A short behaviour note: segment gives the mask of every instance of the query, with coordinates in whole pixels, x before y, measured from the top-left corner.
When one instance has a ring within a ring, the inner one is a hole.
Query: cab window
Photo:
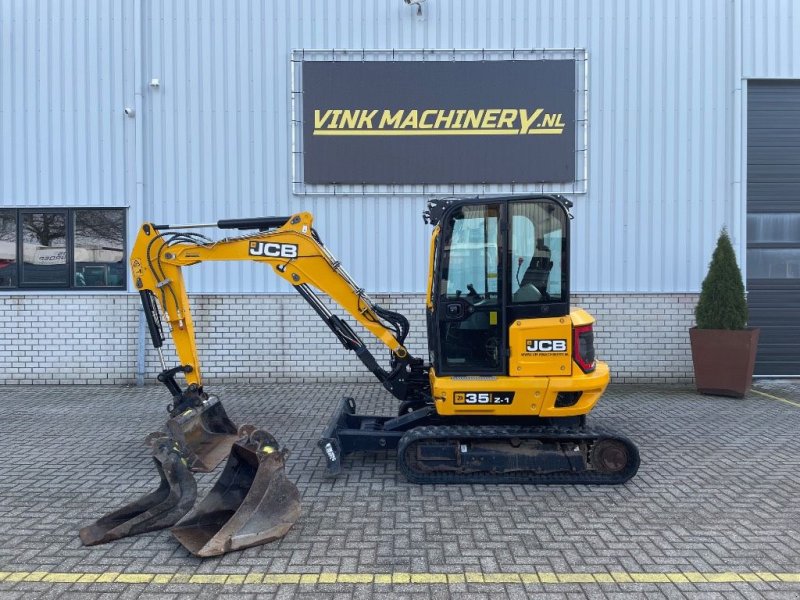
[[[449,299],[463,297],[474,300],[481,299],[497,302],[499,257],[497,241],[499,213],[498,207],[477,206],[465,207],[453,217],[451,233],[445,248],[446,259],[440,285],[440,294]]]
[[[511,227],[510,252],[511,286],[511,303],[559,302],[564,301],[565,264],[563,258],[565,254],[565,226],[563,212],[548,202],[517,202],[509,204]]]

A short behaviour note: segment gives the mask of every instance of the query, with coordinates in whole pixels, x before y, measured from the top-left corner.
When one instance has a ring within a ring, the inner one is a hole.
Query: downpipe
[[[136,378],[136,386],[140,387],[144,386],[145,378],[145,347],[146,341],[145,337],[146,319],[144,309],[140,302],[138,309],[139,316],[138,323],[137,365]]]

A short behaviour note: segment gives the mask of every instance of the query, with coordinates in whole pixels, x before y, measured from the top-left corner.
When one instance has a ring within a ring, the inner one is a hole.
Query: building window
[[[17,287],[17,215],[15,210],[0,210],[0,290]]]
[[[19,289],[126,289],[125,211],[121,209],[30,209],[9,210],[0,210],[0,291]]]

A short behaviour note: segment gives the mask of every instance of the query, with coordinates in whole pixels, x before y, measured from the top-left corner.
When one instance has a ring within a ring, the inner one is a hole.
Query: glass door
[[[443,226],[443,240],[440,269],[436,292],[436,320],[438,324],[439,374],[455,374],[460,372],[501,374],[505,371],[505,333],[503,325],[503,286],[500,279],[502,271],[502,255],[500,228],[501,204],[469,204],[460,207],[450,214]]]

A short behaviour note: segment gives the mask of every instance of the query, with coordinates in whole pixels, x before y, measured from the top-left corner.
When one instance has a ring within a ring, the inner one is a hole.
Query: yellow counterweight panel
[[[430,369],[430,380],[437,413],[444,416],[466,415],[519,416],[563,417],[582,415],[590,412],[608,385],[610,378],[608,364],[598,361],[596,371],[586,374],[576,367],[571,376],[559,377],[458,376],[439,377]],[[562,408],[554,407],[559,392],[582,392],[575,405]]]
[[[594,324],[595,320],[588,312],[581,308],[572,308],[570,312],[570,318],[572,322],[573,326],[577,327],[589,325]]]
[[[550,383],[548,387],[547,398],[541,409],[540,416],[547,417],[575,416],[589,413],[603,394],[610,381],[610,371],[607,363],[597,360],[595,370],[587,374],[583,373],[580,368],[574,367],[572,377],[555,377],[549,378]],[[556,398],[560,392],[582,392],[577,402],[572,406],[560,408],[555,407]]]
[[[510,349],[509,374],[514,377],[547,376],[569,376],[572,371],[572,323],[568,316],[556,317],[522,319],[512,322],[509,330],[509,345]]]

